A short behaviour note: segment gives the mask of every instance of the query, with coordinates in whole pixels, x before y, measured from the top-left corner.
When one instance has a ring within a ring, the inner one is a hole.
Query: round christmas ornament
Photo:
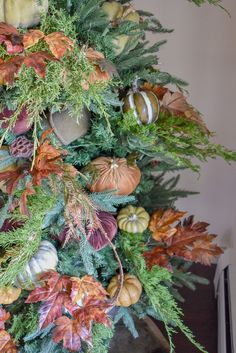
[[[156,95],[150,91],[145,91],[141,90],[143,91],[138,91],[127,93],[129,94],[125,97],[124,102],[123,111],[126,112],[133,110],[133,111],[138,123],[141,124],[145,125],[150,124],[156,121],[158,118],[160,110],[160,104],[158,99]]]
[[[88,187],[91,192],[99,192],[111,190],[116,190],[116,195],[129,195],[135,190],[139,183],[141,178],[141,172],[137,165],[128,165],[127,159],[123,158],[99,157],[92,161],[89,167],[92,173],[93,177],[93,181]]]
[[[31,129],[32,125],[32,123],[29,123],[28,118],[28,113],[26,109],[24,107],[18,116],[15,124],[11,130],[14,135],[19,135],[23,134],[27,132]],[[12,117],[15,112],[14,110],[9,110],[6,106],[0,114],[1,127],[3,128],[7,128],[9,124],[8,120]]]
[[[33,153],[34,146],[32,141],[28,140],[25,136],[18,136],[9,147],[10,155],[16,158],[28,158],[32,157]]]
[[[121,306],[128,307],[138,302],[142,293],[142,286],[139,280],[133,275],[129,274],[125,274],[124,279],[124,281],[122,289],[120,295],[116,304],[117,306]],[[109,293],[110,297],[114,296],[119,285],[119,275],[117,275],[112,278],[109,285],[108,284],[107,292]]]
[[[58,258],[56,249],[53,244],[48,241],[42,241],[38,250],[35,254],[29,261],[25,268],[25,269],[22,273],[18,275],[15,284],[17,286],[26,289],[32,289],[32,287],[35,287],[40,284],[39,277],[41,274],[50,270],[55,270],[58,262]]]
[[[0,0],[0,22],[4,22],[17,27],[22,27],[27,28],[38,24],[40,20],[40,16],[41,12],[48,10],[48,0],[39,0],[41,1],[35,0]]]
[[[5,288],[0,288],[0,304],[7,305],[11,304],[16,301],[19,297],[21,293],[21,288],[7,287],[3,287]]]
[[[90,124],[90,117],[91,115],[88,109],[84,106],[81,113],[80,117],[73,116],[68,109],[62,110],[61,112],[51,113],[49,119],[50,124],[53,129],[55,134],[59,140],[63,145],[68,145],[86,134],[89,128]]]
[[[130,205],[119,211],[117,218],[118,227],[122,230],[123,230],[129,233],[140,233],[144,232],[147,228],[149,223],[150,217],[143,207],[137,207]]]
[[[104,234],[102,230],[98,227],[94,229],[91,230],[89,239],[88,240],[89,242],[95,250],[99,251],[100,250],[109,244],[109,241],[112,241],[117,232],[117,224],[116,220],[113,215],[109,213],[104,211],[100,211],[97,216],[100,222],[102,228],[106,234]]]

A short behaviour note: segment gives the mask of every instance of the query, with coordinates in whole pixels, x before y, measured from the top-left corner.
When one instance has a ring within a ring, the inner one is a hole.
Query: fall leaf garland
[[[72,51],[74,47],[73,41],[62,33],[60,32],[56,32],[46,35],[40,30],[30,30],[24,35],[20,34],[15,27],[2,22],[0,24],[0,44],[5,44],[7,53],[15,56],[5,60],[0,60],[0,84],[6,84],[13,85],[15,78],[24,63],[28,67],[33,69],[41,78],[45,78],[46,72],[47,62],[52,61],[58,61],[65,55],[67,51]],[[27,53],[26,50],[37,44],[40,40],[44,40],[47,43],[52,55],[46,51],[31,52]],[[19,54],[21,55],[14,55]]]
[[[40,309],[39,325],[40,329],[46,328],[50,323],[55,323],[56,327],[53,332],[53,340],[56,344],[63,340],[63,347],[75,352],[81,348],[81,340],[91,343],[92,329],[93,322],[102,323],[106,326],[110,326],[110,321],[107,314],[111,306],[107,298],[107,293],[100,283],[96,281],[90,276],[87,275],[81,278],[70,277],[65,275],[61,276],[55,271],[42,274],[41,279],[45,284],[44,286],[34,289],[27,298],[26,303],[32,303],[43,302]],[[70,317],[64,315],[65,312],[69,313]]]
[[[203,222],[198,222],[194,223],[194,218],[191,216],[174,226],[173,223],[180,219],[186,212],[181,212],[170,209],[166,210],[167,211],[159,210],[152,215],[149,227],[152,234],[153,239],[158,242],[156,246],[149,251],[145,251],[144,255],[148,268],[150,269],[155,265],[166,267],[171,270],[171,265],[170,263],[171,257],[175,256],[183,258],[188,261],[199,262],[205,265],[210,265],[213,259],[222,253],[222,249],[212,242],[216,236],[208,233],[207,228],[210,224]]]

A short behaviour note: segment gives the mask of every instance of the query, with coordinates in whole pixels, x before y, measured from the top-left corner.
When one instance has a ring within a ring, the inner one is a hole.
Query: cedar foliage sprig
[[[142,234],[136,234],[135,238],[131,233],[121,232],[120,237],[120,241],[122,249],[124,252],[126,257],[132,263],[131,267],[134,273],[139,279],[143,286],[145,292],[153,308],[157,312],[164,323],[168,334],[170,345],[170,353],[174,353],[174,345],[172,336],[175,331],[174,327],[178,328],[202,353],[207,353],[205,349],[200,344],[196,342],[192,333],[185,325],[182,320],[182,313],[177,304],[174,298],[168,290],[168,288],[162,283],[167,280],[171,281],[171,275],[169,271],[158,266],[154,266],[151,271],[147,270],[143,254],[145,247],[143,236]]]

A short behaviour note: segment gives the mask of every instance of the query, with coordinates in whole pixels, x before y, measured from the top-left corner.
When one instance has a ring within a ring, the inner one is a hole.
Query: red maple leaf
[[[58,342],[63,341],[63,347],[70,350],[71,351],[78,351],[81,347],[81,339],[82,339],[87,342],[91,342],[91,336],[90,332],[86,328],[82,327],[78,321],[70,319],[66,316],[62,316],[56,320],[56,327],[53,332],[53,341],[56,343],[60,343]]]
[[[21,165],[23,166],[18,166],[15,170],[3,172],[0,173],[0,181],[3,181],[6,187],[6,192],[10,195],[12,195],[14,191],[17,187],[19,182],[26,177],[26,176],[28,172],[26,168],[26,165]]]
[[[64,56],[67,51],[72,51],[74,47],[74,45],[73,41],[62,33],[60,32],[54,32],[44,37],[44,39],[48,45],[55,58],[60,59]]]
[[[11,55],[23,52],[24,48],[22,43],[23,39],[23,36],[18,32],[16,28],[11,25],[7,24],[3,22],[0,22],[0,44],[4,43],[6,47],[7,53]]]
[[[24,57],[24,63],[27,67],[32,68],[33,68],[36,73],[42,78],[44,79],[46,75],[46,69],[48,60],[49,61],[58,61],[57,59],[50,54],[45,51],[38,51],[40,52],[31,53]]]
[[[22,56],[16,56],[14,57],[9,59],[5,61],[0,61],[0,84],[4,84],[9,83],[7,84],[12,85],[14,81],[15,77],[18,73],[24,61],[24,57]]]

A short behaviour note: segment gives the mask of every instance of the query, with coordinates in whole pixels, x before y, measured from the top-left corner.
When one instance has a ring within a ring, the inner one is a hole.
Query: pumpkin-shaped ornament
[[[101,192],[111,190],[116,190],[116,195],[129,195],[135,190],[139,183],[141,178],[141,173],[139,168],[135,164],[129,165],[125,158],[99,157],[93,160],[88,168],[88,170],[92,172],[93,180],[91,184],[88,187],[91,192]]]
[[[123,230],[129,233],[143,233],[147,228],[149,224],[150,217],[143,207],[137,207],[130,205],[119,211],[117,218],[118,227],[122,230]]]
[[[117,306],[121,306],[128,307],[138,302],[142,293],[142,286],[139,280],[133,275],[129,274],[125,274],[124,279],[124,281],[122,289],[118,299],[116,303]],[[119,285],[119,275],[117,275],[112,278],[109,285],[108,284],[107,292],[109,293],[110,297],[114,297],[114,296]]]
[[[38,24],[40,20],[40,16],[41,12],[48,10],[48,0],[0,0],[0,22],[4,22],[8,24],[12,25],[16,27],[21,27],[25,28],[33,26]]]
[[[48,241],[44,240],[40,244],[38,251],[35,254],[29,261],[22,273],[18,275],[15,284],[17,286],[26,289],[33,289],[31,288],[41,284],[40,283],[39,278],[41,274],[50,270],[55,270],[58,262],[58,258],[56,249],[53,244]]]
[[[142,124],[145,125],[150,124],[156,121],[158,118],[160,111],[160,105],[159,101],[157,97],[153,92],[149,91],[140,90],[140,91],[136,90],[131,92],[125,97],[124,102],[123,110],[125,113],[131,110],[133,110],[133,112],[137,120],[138,124]]]
[[[0,304],[7,305],[11,304],[16,301],[19,297],[21,293],[21,288],[9,287],[2,287],[4,288],[0,288]]]

